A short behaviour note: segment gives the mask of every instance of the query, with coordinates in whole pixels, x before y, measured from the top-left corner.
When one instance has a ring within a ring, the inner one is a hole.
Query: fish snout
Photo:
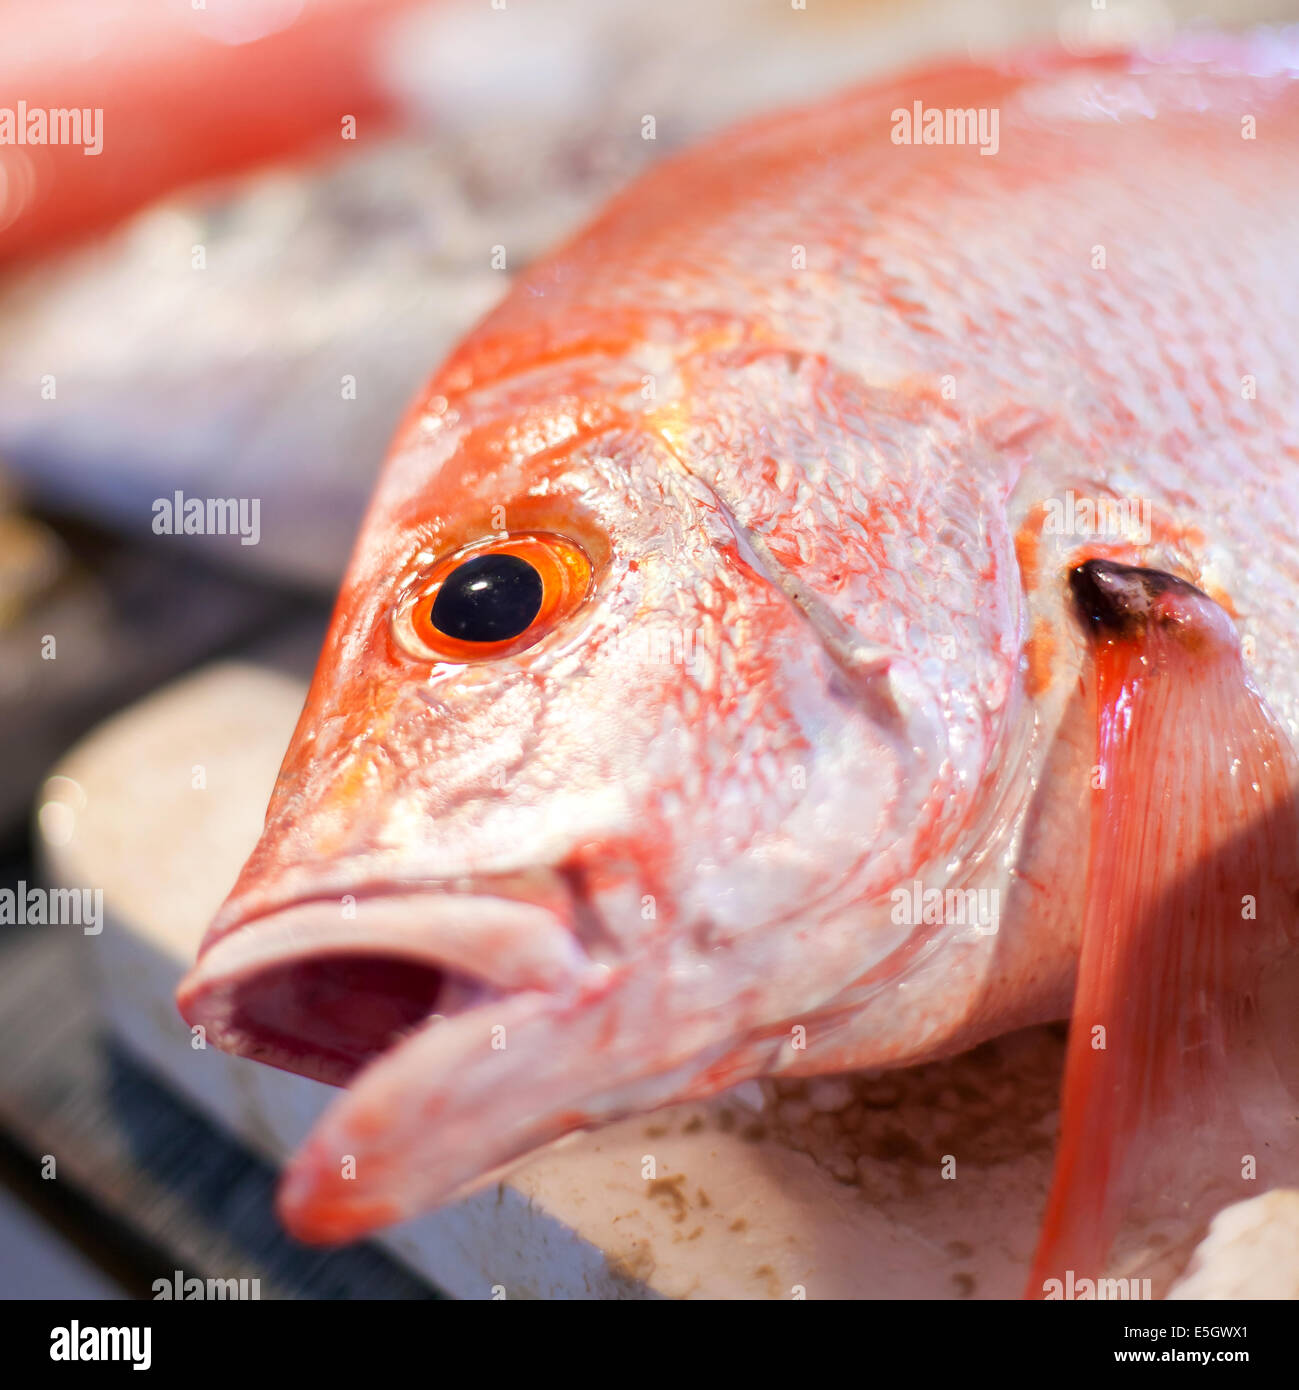
[[[452,1016],[520,992],[565,995],[603,974],[582,949],[574,930],[572,907],[561,889],[520,897],[522,884],[461,881],[454,887],[386,888],[329,898],[299,899],[268,908],[243,894],[232,898],[213,925],[198,961],[178,988],[178,1007],[188,1023],[205,1028],[208,1041],[221,1049],[336,1085],[346,1084],[359,1069],[432,1019]]]

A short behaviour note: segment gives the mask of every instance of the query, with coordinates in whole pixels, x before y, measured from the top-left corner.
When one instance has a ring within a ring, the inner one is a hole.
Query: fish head
[[[402,427],[362,531],[313,682],[272,796],[263,834],[179,994],[183,1014],[221,1048],[351,1089],[326,1114],[289,1171],[280,1206],[288,1226],[307,1240],[343,1240],[451,1197],[507,1161],[576,1128],[717,1089],[776,1067],[814,1011],[903,946],[913,931],[888,916],[886,891],[925,857],[954,785],[942,689],[927,686],[919,661],[826,631],[827,618],[751,535],[709,479],[686,466],[661,413],[638,408],[640,376],[618,363],[581,364],[458,392],[444,374]]]

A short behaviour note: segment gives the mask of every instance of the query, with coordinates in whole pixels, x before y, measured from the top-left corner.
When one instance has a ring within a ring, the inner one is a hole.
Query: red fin
[[[1297,1108],[1281,1076],[1293,1076],[1295,1027],[1281,994],[1294,980],[1299,844],[1296,759],[1289,739],[1246,674],[1233,626],[1220,608],[1193,586],[1159,573],[1094,560],[1073,573],[1073,590],[1093,638],[1100,788],[1095,792],[1081,956],[1065,1071],[1062,1126],[1053,1182],[1026,1296],[1044,1297],[1050,1280],[1095,1279],[1104,1273],[1116,1234],[1128,1236],[1122,1271],[1167,1277],[1173,1245],[1193,1238],[1218,1207],[1275,1186],[1281,1137]]]

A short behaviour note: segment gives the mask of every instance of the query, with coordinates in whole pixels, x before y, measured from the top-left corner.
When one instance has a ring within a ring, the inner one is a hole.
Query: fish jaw
[[[708,1019],[675,1006],[644,968],[611,973],[591,986],[560,995],[530,991],[482,1003],[452,1020],[432,1020],[360,1073],[319,1122],[286,1171],[277,1199],[278,1215],[292,1235],[313,1245],[344,1242],[469,1193],[514,1160],[572,1131],[668,1104],[709,1073],[731,1051],[725,1014]]]

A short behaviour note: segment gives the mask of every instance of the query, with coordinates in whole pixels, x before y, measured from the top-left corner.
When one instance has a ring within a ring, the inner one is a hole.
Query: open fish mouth
[[[478,881],[461,890],[384,890],[360,897],[344,911],[337,896],[267,904],[252,894],[232,901],[178,994],[182,1014],[220,1048],[346,1088],[325,1111],[285,1171],[276,1205],[281,1222],[297,1238],[317,1245],[348,1241],[468,1193],[498,1170],[563,1134],[624,1114],[665,1105],[705,1077],[735,1043],[725,1010],[675,998],[669,971],[592,960],[574,928],[579,904],[563,897],[542,904],[509,896],[519,883]]]
[[[208,945],[179,989],[178,1002],[187,1023],[205,1028],[208,1041],[219,1048],[335,1085],[346,1085],[360,1069],[432,1019],[453,1017],[522,989],[564,994],[594,968],[557,909],[471,888],[467,891],[385,891],[301,900],[233,919]]]

